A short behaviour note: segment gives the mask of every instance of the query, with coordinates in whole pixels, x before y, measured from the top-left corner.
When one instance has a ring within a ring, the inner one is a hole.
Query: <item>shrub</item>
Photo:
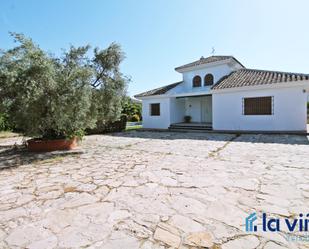
[[[123,99],[122,106],[122,114],[126,114],[129,118],[130,116],[129,120],[133,122],[137,122],[141,120],[142,118],[142,104],[139,102],[135,100],[128,97],[127,97]],[[137,115],[138,117],[138,121],[133,121],[132,119],[134,115]]]
[[[118,120],[113,122],[109,122],[101,126],[96,126],[95,128],[91,129],[87,129],[87,134],[97,134],[113,132],[120,132],[125,130],[126,129],[127,117],[124,115],[122,115],[120,119],[121,120]]]
[[[139,122],[140,120],[140,119],[139,115],[135,114],[131,117],[131,120],[129,121],[134,122]]]
[[[128,120],[128,115],[126,114],[121,114],[120,120],[126,120],[127,123]]]
[[[5,131],[10,129],[10,127],[7,114],[1,113],[0,114],[0,131]]]

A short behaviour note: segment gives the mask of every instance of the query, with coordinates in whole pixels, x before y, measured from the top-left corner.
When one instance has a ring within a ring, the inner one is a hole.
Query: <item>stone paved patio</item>
[[[20,138],[0,139],[0,223],[0,248],[105,248],[109,249],[132,248],[220,248],[224,249],[251,248],[269,249],[292,248],[309,248],[309,242],[290,242],[286,240],[287,231],[273,233],[267,232],[246,233],[244,227],[245,217],[255,211],[260,215],[263,211],[275,217],[296,217],[301,212],[307,214],[309,210],[309,152],[308,139],[304,136],[264,135],[243,135],[239,136],[218,134],[151,132],[132,132],[112,135],[99,135],[89,136],[84,140],[82,148],[71,153],[60,153],[32,154],[18,148],[11,149],[11,145],[22,142]]]

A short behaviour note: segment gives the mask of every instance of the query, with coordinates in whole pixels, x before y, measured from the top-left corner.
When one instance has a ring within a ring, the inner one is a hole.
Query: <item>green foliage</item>
[[[99,134],[113,132],[120,132],[125,130],[126,128],[127,119],[126,116],[121,115],[121,116],[120,120],[115,121],[105,122],[104,126],[102,123],[100,126],[96,126],[94,129],[87,129],[87,134]]]
[[[124,99],[122,103],[122,113],[127,115],[128,119],[128,121],[135,122],[136,122],[140,121],[142,118],[142,104],[139,102],[135,101],[128,97]],[[138,121],[134,121],[137,119],[136,116],[138,116],[138,120]]]
[[[133,122],[139,122],[140,120],[139,115],[135,114],[132,116],[130,121]]]
[[[8,103],[6,101],[2,101],[4,102],[0,103],[0,131],[9,131],[15,128],[14,127],[14,126],[10,119],[9,114],[7,108],[8,110]],[[1,95],[1,91],[0,89],[0,93]]]
[[[3,113],[0,113],[0,131],[6,131],[10,129],[10,126],[8,120],[8,115]]]
[[[99,130],[106,131],[106,126],[120,119],[121,111],[122,110],[121,103],[126,93],[126,86],[130,80],[122,75],[119,68],[120,64],[124,60],[124,55],[121,50],[120,45],[113,43],[105,50],[100,50],[97,48],[94,49],[94,58],[92,62],[92,66],[95,72],[95,79],[92,85],[94,88],[93,92],[93,96],[92,111],[97,114],[96,129]]]
[[[85,129],[95,127],[96,123],[105,123],[118,119],[121,111],[121,99],[125,91],[126,81],[119,71],[119,65],[124,57],[118,44],[113,44],[105,50],[94,49],[94,58],[88,59],[90,46],[76,47],[71,46],[68,51],[64,51],[62,57],[57,58],[43,51],[29,39],[19,34],[11,34],[19,45],[12,49],[0,53],[0,103],[8,103],[5,108],[16,127],[28,136],[47,138],[82,136]]]
[[[309,102],[307,102],[307,109],[309,109]]]

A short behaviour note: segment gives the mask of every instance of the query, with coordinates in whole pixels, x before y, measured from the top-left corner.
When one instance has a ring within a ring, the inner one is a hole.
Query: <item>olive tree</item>
[[[31,40],[20,34],[13,33],[14,40],[19,44],[12,49],[0,52],[0,103],[6,103],[6,110],[14,126],[28,136],[44,138],[52,138],[81,136],[86,128],[92,128],[99,122],[104,122],[108,119],[112,120],[117,119],[120,106],[119,100],[124,94],[126,81],[119,71],[119,65],[124,57],[119,46],[115,44],[104,50],[95,49],[93,58],[88,58],[90,46],[76,47],[72,46],[58,58],[45,52]]]
[[[126,86],[129,82],[129,78],[123,76],[120,71],[119,67],[124,58],[124,55],[119,45],[114,43],[112,43],[107,49],[101,50],[95,47],[94,52],[93,67],[95,71],[95,76],[94,80],[92,84],[95,90],[93,92],[93,104],[95,109],[97,113],[97,122],[96,124],[99,131],[101,127],[104,127],[107,123],[115,121],[119,119],[121,114],[122,108],[121,102],[125,96],[126,92]]]

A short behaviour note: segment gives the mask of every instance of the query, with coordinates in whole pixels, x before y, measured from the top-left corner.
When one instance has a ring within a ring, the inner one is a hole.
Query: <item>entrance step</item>
[[[188,125],[184,126],[185,125],[170,125],[169,128],[169,130],[181,131],[186,130],[190,130],[188,131],[192,130],[207,131],[212,130],[212,126],[200,126],[196,125],[192,126]]]

